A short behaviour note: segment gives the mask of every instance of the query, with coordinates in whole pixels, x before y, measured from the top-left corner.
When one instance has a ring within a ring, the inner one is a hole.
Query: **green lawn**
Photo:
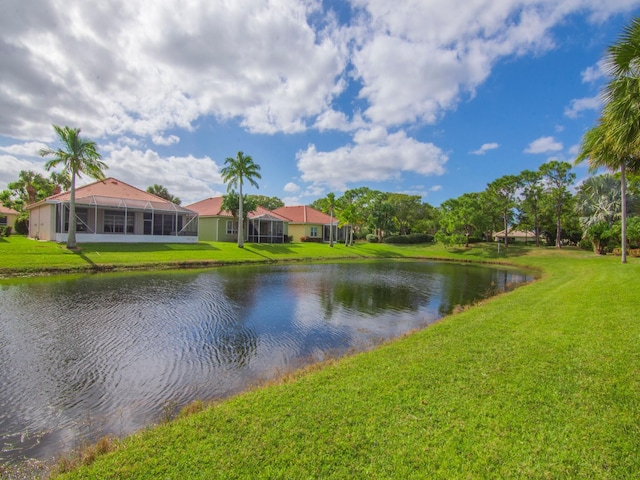
[[[289,260],[297,250],[306,258],[326,258],[330,255],[425,257],[455,258],[459,260],[506,261],[543,270],[542,279],[444,319],[433,326],[373,350],[309,369],[219,403],[203,411],[142,432],[110,446],[116,450],[98,457],[94,463],[62,476],[66,478],[417,478],[640,478],[640,288],[640,262],[637,258],[622,266],[618,257],[599,257],[584,251],[510,247],[506,256],[492,245],[480,245],[468,250],[438,247],[394,247],[362,244],[353,248],[300,245],[261,248],[249,244],[243,253],[219,244],[204,244],[198,249],[217,248],[226,261],[243,261],[242,254]],[[0,244],[2,259],[11,248]],[[125,251],[112,252],[125,263]],[[143,249],[135,257],[154,254]],[[101,248],[95,250],[101,256],[109,253]]]

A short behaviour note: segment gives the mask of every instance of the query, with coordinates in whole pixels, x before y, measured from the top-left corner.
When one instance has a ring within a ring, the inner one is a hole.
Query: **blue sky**
[[[0,33],[0,190],[23,170],[45,171],[37,151],[46,145],[55,147],[52,124],[80,127],[84,135],[96,141],[109,168],[106,173],[143,189],[161,183],[186,204],[227,192],[219,172],[226,158],[241,150],[262,167],[259,191],[248,187],[247,192],[279,197],[290,205],[307,204],[331,191],[337,193],[363,186],[384,191],[415,194],[434,205],[467,192],[482,191],[494,178],[536,168],[550,159],[572,161],[583,133],[595,123],[600,108],[599,93],[606,80],[599,63],[605,50],[640,10],[640,0],[449,0],[445,1],[337,0],[296,0],[176,1],[110,0],[97,4],[75,0],[3,1]],[[587,175],[586,167],[577,167],[579,180]]]

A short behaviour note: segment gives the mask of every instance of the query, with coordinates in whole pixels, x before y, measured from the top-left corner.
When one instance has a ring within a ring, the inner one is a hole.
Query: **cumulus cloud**
[[[598,81],[607,76],[606,71],[605,64],[604,60],[600,60],[595,66],[591,66],[586,68],[581,74],[583,84],[584,83],[593,83]]]
[[[25,142],[27,143],[9,145],[4,147],[0,146],[0,152],[5,152],[14,155],[29,157],[39,157],[39,151],[49,147],[43,143],[39,142]]]
[[[288,182],[284,187],[283,190],[288,193],[295,193],[300,191],[300,187],[296,184],[292,182]]]
[[[568,117],[573,119],[578,118],[581,112],[585,111],[594,110],[598,110],[601,108],[602,104],[601,98],[598,96],[590,97],[578,99],[573,99],[568,107],[565,108],[564,115]]]
[[[170,135],[166,137],[164,137],[160,135],[153,135],[152,138],[153,143],[157,145],[161,145],[166,146],[178,143],[180,140],[179,136],[174,135]]]
[[[212,196],[222,194],[226,189],[222,180],[217,163],[207,157],[197,158],[192,156],[178,157],[174,156],[164,157],[152,150],[140,151],[125,147],[118,150],[112,151],[104,160],[109,167],[104,174],[120,179],[141,189],[145,189],[154,184],[160,184],[167,188],[171,193],[179,197],[184,205]]]
[[[495,142],[490,142],[492,143],[487,143],[483,144],[480,148],[474,151],[470,152],[471,154],[478,155],[483,155],[488,151],[499,148],[499,144]]]
[[[554,137],[548,136],[539,138],[530,143],[523,153],[537,154],[562,151],[563,147],[562,143],[555,140]]]
[[[448,159],[447,155],[439,148],[431,143],[423,143],[407,136],[404,131],[388,134],[381,127],[367,131],[363,130],[354,134],[354,143],[333,151],[323,152],[317,151],[315,145],[311,145],[304,151],[298,151],[298,168],[302,173],[301,177],[304,181],[327,185],[338,190],[345,190],[348,183],[369,182],[376,182],[400,177],[404,171],[422,175],[440,175],[444,173],[444,165]]]

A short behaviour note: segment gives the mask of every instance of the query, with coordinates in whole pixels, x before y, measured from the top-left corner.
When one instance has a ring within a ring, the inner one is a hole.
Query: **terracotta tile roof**
[[[293,223],[319,224],[323,225],[327,225],[332,221],[330,216],[309,206],[285,206],[274,210],[274,212],[279,214],[289,219]],[[337,220],[334,216],[333,220],[335,224]]]
[[[223,198],[221,197],[211,197],[187,206],[187,208],[196,212],[201,216],[217,216],[232,217],[231,213],[227,211],[221,211],[221,207]]]
[[[76,203],[81,204],[118,207],[123,206],[139,208],[150,208],[163,211],[175,211],[188,212],[189,210],[184,207],[178,206],[163,198],[139,189],[113,177],[109,177],[102,181],[97,181],[93,183],[76,188],[75,194],[76,198]],[[50,203],[65,202],[70,200],[70,192],[68,191],[54,195],[34,204],[27,206],[30,209],[43,203]]]
[[[231,212],[222,209],[223,197],[212,197],[187,206],[187,208],[196,212],[202,217],[212,216],[227,217],[231,218],[232,216]],[[257,210],[248,215],[249,218],[268,217],[284,221],[289,221],[289,219],[275,212],[260,206],[258,206]]]
[[[10,208],[0,205],[0,214],[7,215],[7,214],[14,215],[19,215],[19,212]]]

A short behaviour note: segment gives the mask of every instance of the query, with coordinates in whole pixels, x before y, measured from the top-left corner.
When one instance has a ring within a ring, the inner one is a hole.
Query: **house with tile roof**
[[[16,220],[19,215],[19,212],[13,209],[0,205],[0,227],[8,226],[13,228]]]
[[[237,241],[238,229],[238,224],[230,211],[222,209],[223,197],[212,197],[189,205],[188,208],[198,213],[198,222],[199,240],[206,241],[218,241],[233,242]],[[287,239],[287,229],[288,219],[259,205],[255,212],[249,212],[244,229],[245,241],[251,243],[284,243]]]
[[[309,206],[283,206],[272,211],[289,219],[288,226],[288,234],[294,242],[317,239],[318,241],[330,243],[329,231],[333,231],[333,238],[334,242],[345,241],[346,229],[343,227],[339,228],[337,219],[326,214]]]
[[[114,178],[108,178],[103,181],[98,181],[75,189],[77,243],[97,242],[128,243],[140,242],[171,243],[198,243],[198,226],[197,213]],[[65,242],[68,234],[70,192],[62,192],[26,207],[29,212],[29,237],[42,240]]]

